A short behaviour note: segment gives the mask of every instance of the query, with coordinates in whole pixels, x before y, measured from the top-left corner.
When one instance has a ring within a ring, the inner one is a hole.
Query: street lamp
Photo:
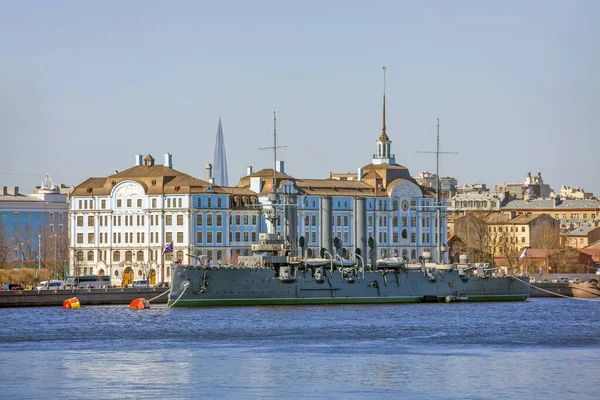
[[[55,272],[57,280],[58,279],[57,256],[57,236],[58,235],[54,234],[54,254]]]
[[[37,273],[38,277],[41,269],[41,234],[38,234],[38,275]],[[36,278],[37,280],[37,275]]]

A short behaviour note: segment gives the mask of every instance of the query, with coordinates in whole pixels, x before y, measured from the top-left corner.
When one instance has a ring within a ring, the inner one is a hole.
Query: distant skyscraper
[[[221,118],[219,118],[219,122],[218,127],[215,147],[214,156],[213,167],[213,171],[214,183],[220,186],[228,186],[228,180],[227,165],[224,139]]]

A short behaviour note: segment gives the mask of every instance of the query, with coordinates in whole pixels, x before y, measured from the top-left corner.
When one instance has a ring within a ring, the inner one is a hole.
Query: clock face
[[[403,211],[408,211],[408,206],[409,208],[408,202],[407,200],[403,200],[401,206]]]

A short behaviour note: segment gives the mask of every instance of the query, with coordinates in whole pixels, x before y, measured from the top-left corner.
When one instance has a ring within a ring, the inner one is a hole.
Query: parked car
[[[580,278],[575,278],[568,281],[571,283],[580,283],[582,282]]]
[[[149,281],[147,280],[135,280],[137,281],[133,281],[133,287],[149,287]]]
[[[48,282],[46,281],[42,281],[36,286],[35,286],[33,290],[44,290],[48,288]]]
[[[2,287],[3,292],[4,291],[9,290],[24,290],[24,287],[20,284],[4,284]]]

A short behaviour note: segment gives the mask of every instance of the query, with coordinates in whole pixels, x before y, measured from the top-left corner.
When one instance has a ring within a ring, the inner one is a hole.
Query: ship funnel
[[[469,258],[468,254],[461,254],[459,257],[459,263],[462,264],[468,264],[469,262]]]
[[[431,258],[431,253],[428,251],[424,251],[422,254],[422,256],[425,262],[429,262]]]

